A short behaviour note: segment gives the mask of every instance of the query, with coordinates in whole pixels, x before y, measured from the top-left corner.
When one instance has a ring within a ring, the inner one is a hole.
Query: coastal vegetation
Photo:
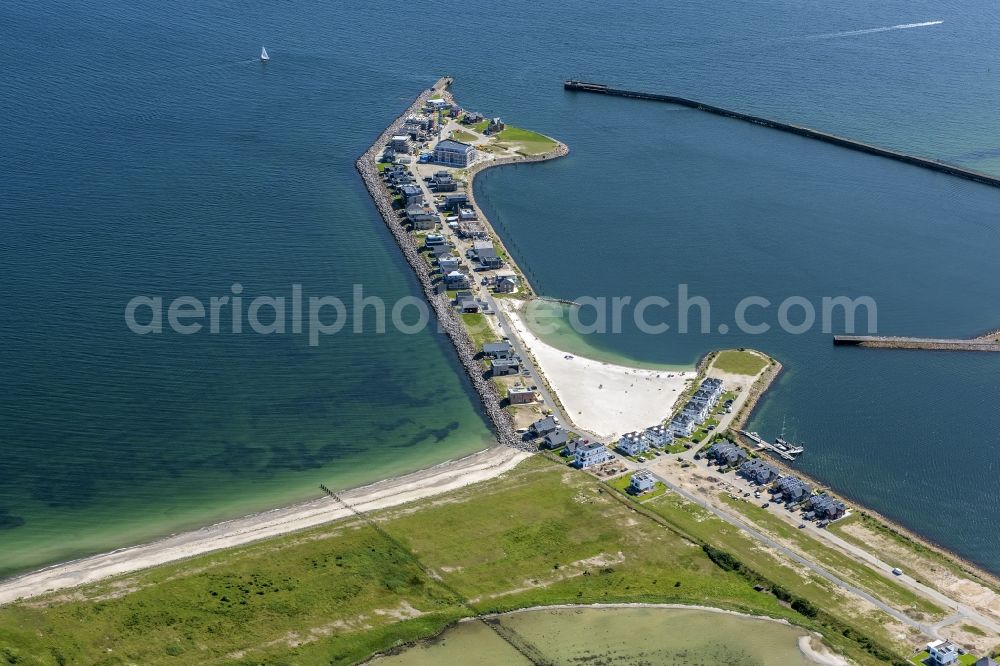
[[[594,479],[538,455],[502,477],[415,504],[339,521],[330,525],[109,580],[66,593],[56,593],[0,609],[0,643],[23,664],[82,663],[175,663],[177,657],[204,663],[350,664],[372,653],[435,634],[461,617],[557,603],[646,602],[707,605],[780,618],[823,632],[833,647],[864,664],[887,663],[874,655],[896,655],[878,614],[860,612],[825,582],[804,577],[720,521],[691,513],[669,492],[641,505]],[[754,589],[762,580],[772,581],[790,596]],[[718,564],[726,558],[745,563],[745,570]],[[714,551],[703,550],[704,538],[712,538]]]

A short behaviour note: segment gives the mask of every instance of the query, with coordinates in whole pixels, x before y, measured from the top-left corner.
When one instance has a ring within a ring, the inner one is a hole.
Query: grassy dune
[[[832,644],[863,664],[880,663],[830,620],[806,617],[770,593],[756,591],[745,575],[718,565],[700,546],[699,539],[709,536],[757,569],[836,614],[854,612],[822,582],[805,579],[716,520],[690,513],[669,493],[640,506],[589,476],[536,456],[502,477],[419,503],[374,514],[374,523],[359,517],[241,548],[224,551],[0,609],[0,656],[18,664],[262,664],[348,664],[383,649],[436,633],[462,616],[556,603],[621,602],[668,602],[711,605],[787,619],[830,635]],[[876,642],[884,643],[877,618],[858,617],[857,624],[870,623]]]

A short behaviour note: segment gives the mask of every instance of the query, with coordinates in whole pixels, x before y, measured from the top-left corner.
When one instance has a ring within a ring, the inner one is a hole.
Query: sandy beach
[[[127,573],[324,524],[350,515],[350,511],[329,497],[319,499],[211,525],[197,530],[175,534],[157,541],[56,565],[0,582],[0,604],[97,581],[109,577]],[[493,478],[511,469],[530,454],[504,447],[494,447],[460,459],[443,463],[430,468],[339,493],[342,499],[359,511],[373,511],[444,493],[466,485]]]
[[[517,312],[507,304],[504,305],[512,325],[524,344],[530,351],[552,389],[559,397],[568,416],[579,427],[601,437],[610,438],[658,424],[668,417],[687,382],[697,376],[695,371],[656,370],[638,369],[617,365],[566,353],[542,341],[529,330]]]

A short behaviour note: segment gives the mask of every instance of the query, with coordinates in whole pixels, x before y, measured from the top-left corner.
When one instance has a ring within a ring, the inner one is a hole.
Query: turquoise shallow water
[[[0,5],[0,36],[7,56],[0,91],[0,287],[0,377],[0,574],[108,548],[188,526],[312,495],[317,485],[357,483],[482,448],[490,434],[445,342],[437,335],[341,335],[314,349],[295,336],[134,336],[123,326],[122,309],[134,294],[221,296],[237,281],[251,294],[283,295],[297,282],[310,294],[349,297],[353,283],[388,299],[419,293],[353,171],[353,160],[418,91],[445,71],[457,77],[456,94],[469,106],[564,139],[574,150],[564,161],[484,174],[479,193],[538,289],[549,296],[658,292],[684,279],[722,311],[745,289],[771,295],[869,292],[880,299],[880,326],[885,332],[963,334],[996,326],[996,193],[879,163],[667,107],[564,94],[561,79],[577,76],[682,94],[1000,173],[997,58],[991,30],[999,11],[991,3],[853,2],[814,7],[784,1],[673,6],[641,1],[625,11],[603,3],[508,3],[500,20],[495,3],[466,1],[459,12],[476,37],[456,52],[427,44],[438,20],[429,14],[418,29],[393,29],[409,5],[395,2],[349,7],[327,3],[240,5],[227,1],[161,3],[112,0],[91,8],[59,0]],[[809,448],[803,467],[998,572],[996,525],[995,361],[983,357],[842,352],[809,335],[759,337],[752,344],[779,356],[789,369],[754,424],[766,431],[786,415]],[[646,340],[628,333],[590,343],[610,353],[660,363],[686,363],[733,336]],[[934,27],[837,37],[830,33],[940,19]],[[273,58],[265,69],[254,59],[263,43]],[[950,480],[944,490],[932,474],[944,463]]]

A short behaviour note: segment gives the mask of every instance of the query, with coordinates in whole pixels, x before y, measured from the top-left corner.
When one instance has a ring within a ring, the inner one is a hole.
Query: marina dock
[[[682,106],[802,136],[858,151],[894,160],[994,187],[1000,187],[1000,178],[984,173],[945,163],[940,161],[888,149],[803,126],[752,115],[678,96],[613,88],[603,84],[573,80],[565,80],[564,89],[569,91],[582,92],[661,102]]]
[[[873,348],[902,349],[914,349],[948,351],[977,351],[1000,352],[1000,343],[989,339],[947,339],[904,337],[835,335],[833,341],[835,346],[859,346]]]
[[[793,447],[783,450],[770,442],[763,439],[758,433],[741,430],[735,431],[757,445],[757,450],[766,450],[788,461],[795,461],[795,455],[802,453],[805,450],[799,446]]]

